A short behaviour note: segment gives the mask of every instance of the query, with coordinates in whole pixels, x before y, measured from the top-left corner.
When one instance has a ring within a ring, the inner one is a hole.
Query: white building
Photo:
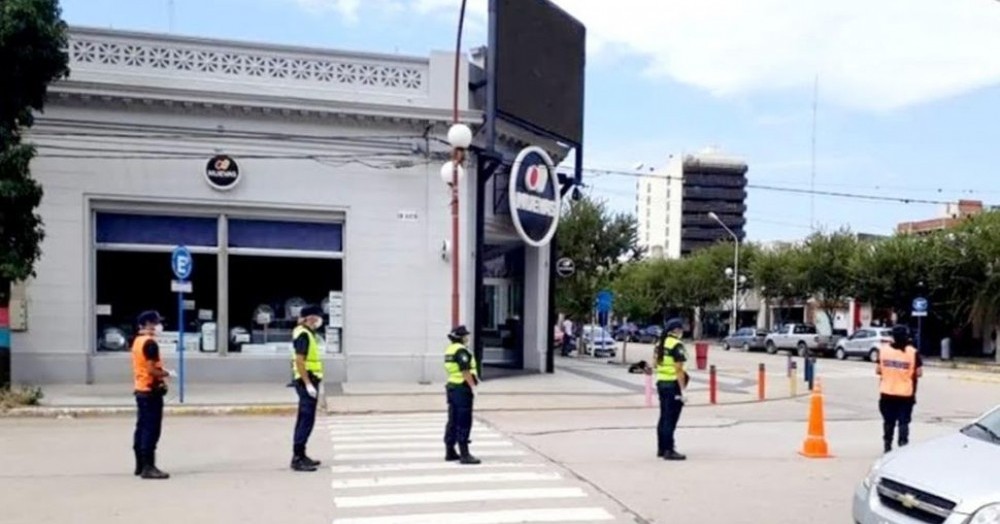
[[[697,154],[671,155],[666,166],[639,177],[637,184],[637,212],[639,242],[651,257],[678,258],[700,248],[728,238],[729,234],[707,213],[713,212],[742,240],[744,236],[747,163],[738,159],[723,155],[712,149],[706,149]]]
[[[461,320],[475,326],[476,162],[471,160],[460,190],[461,251],[450,253],[449,192],[438,174],[449,148],[443,139],[450,123],[454,54],[437,52],[426,58],[374,55],[114,31],[73,28],[70,37],[71,77],[51,87],[49,102],[29,136],[40,152],[31,169],[46,193],[39,211],[47,228],[36,278],[15,288],[12,304],[13,379],[30,383],[98,383],[130,380],[128,346],[139,311],[154,308],[167,318],[161,344],[168,360],[177,358],[179,309],[183,307],[188,379],[230,382],[287,380],[291,330],[298,307],[307,302],[327,308],[326,353],[328,381],[439,381],[443,376],[441,356],[449,328],[451,255],[460,257]],[[517,301],[494,300],[488,314],[496,319],[520,318],[518,343],[505,346],[523,369],[544,370],[548,323],[549,250],[524,246],[507,218],[490,212],[485,220],[499,262],[488,260],[496,275],[485,299],[517,289]],[[195,257],[191,291],[180,304],[171,287],[171,252],[178,244],[188,247]],[[464,89],[458,97],[462,120],[473,125],[483,120]],[[460,85],[468,85],[468,63],[463,64]],[[506,136],[508,148],[528,145]],[[507,262],[501,256],[513,250],[521,254]]]

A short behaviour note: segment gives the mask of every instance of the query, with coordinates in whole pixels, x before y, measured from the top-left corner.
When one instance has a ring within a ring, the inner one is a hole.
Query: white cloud
[[[824,101],[864,110],[889,110],[945,98],[1000,82],[1000,3],[991,0],[620,0],[554,0],[588,26],[589,51],[598,52],[609,47],[623,49],[648,59],[647,74],[704,89],[720,97],[811,88],[815,74],[820,77],[820,96]],[[460,0],[405,0],[416,14],[457,13]],[[302,5],[333,5],[344,14],[356,14],[360,0],[294,0]],[[468,0],[469,16],[481,23],[487,14],[487,0]],[[365,0],[365,6],[383,4],[386,0]]]

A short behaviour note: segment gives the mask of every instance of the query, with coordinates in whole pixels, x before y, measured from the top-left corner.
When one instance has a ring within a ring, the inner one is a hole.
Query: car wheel
[[[872,348],[869,353],[868,357],[871,362],[878,362],[879,358],[879,352],[877,348]]]
[[[729,343],[724,343],[724,350],[726,351],[730,351],[731,347]]]
[[[846,352],[843,347],[839,347],[836,351],[836,358],[839,360],[845,360],[847,357]]]
[[[777,349],[773,341],[767,341],[766,344],[766,350],[768,354],[772,354],[772,355],[777,353]]]
[[[745,352],[750,352],[750,347],[749,343],[744,343],[742,347],[742,350]]]
[[[800,341],[797,345],[797,353],[799,357],[806,357],[808,353],[808,347],[805,342]]]

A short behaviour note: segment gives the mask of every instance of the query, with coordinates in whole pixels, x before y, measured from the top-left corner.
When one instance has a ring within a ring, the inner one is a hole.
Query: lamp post
[[[451,327],[457,326],[460,322],[460,302],[459,287],[460,283],[459,260],[459,182],[464,178],[465,170],[463,166],[466,151],[472,141],[472,133],[469,127],[463,124],[457,123],[452,125],[448,132],[448,141],[452,148],[451,160],[443,165],[440,172],[442,181],[450,187],[451,197],[451,250],[452,278],[451,311]]]
[[[715,212],[708,212],[708,216],[719,224],[734,240],[734,262],[732,271],[733,273],[733,292],[732,315],[730,335],[738,328],[738,305],[739,283],[739,247],[740,243],[739,238],[729,227],[724,224]]]

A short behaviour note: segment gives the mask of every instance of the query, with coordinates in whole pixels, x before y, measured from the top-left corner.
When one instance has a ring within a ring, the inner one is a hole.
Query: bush
[[[9,410],[16,407],[33,406],[39,405],[40,401],[44,396],[41,388],[36,386],[18,386],[7,389],[0,389],[0,411]]]

